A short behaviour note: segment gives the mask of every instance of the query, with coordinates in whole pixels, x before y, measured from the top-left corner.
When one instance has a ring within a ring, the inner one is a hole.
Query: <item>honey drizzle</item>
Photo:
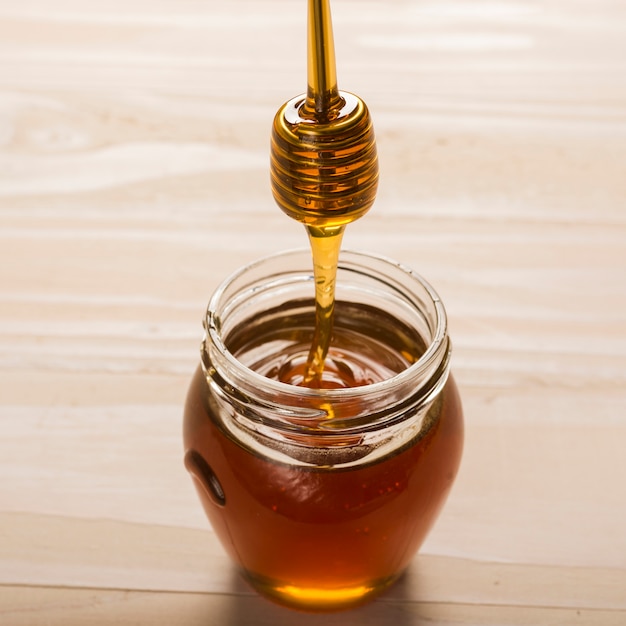
[[[316,386],[321,384],[325,361],[330,345],[332,336],[335,300],[335,289],[338,260],[344,228],[345,227],[308,227],[308,231],[314,266],[315,292],[315,329],[308,357],[302,384],[306,386]]]

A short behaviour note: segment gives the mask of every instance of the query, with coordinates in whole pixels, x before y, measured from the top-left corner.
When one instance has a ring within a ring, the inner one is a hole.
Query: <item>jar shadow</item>
[[[219,626],[262,626],[266,625],[279,626],[368,626],[393,624],[393,626],[417,626],[421,623],[418,613],[408,600],[408,576],[402,576],[391,588],[376,599],[362,606],[333,612],[310,613],[282,607],[260,596],[240,578],[236,571],[233,570],[231,584],[232,594],[229,599],[229,606],[225,606],[222,614],[224,619]]]

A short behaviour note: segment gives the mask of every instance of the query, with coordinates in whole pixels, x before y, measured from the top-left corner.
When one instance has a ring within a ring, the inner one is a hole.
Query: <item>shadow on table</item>
[[[239,578],[236,573],[233,573],[232,589],[233,593],[221,616],[223,620],[219,626],[419,626],[418,608],[407,601],[407,578],[403,577],[387,592],[372,602],[361,607],[339,612],[312,614],[283,608],[258,595]]]

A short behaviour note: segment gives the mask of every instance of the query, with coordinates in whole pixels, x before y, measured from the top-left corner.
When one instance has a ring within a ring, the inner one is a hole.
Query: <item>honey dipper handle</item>
[[[308,21],[307,54],[308,82],[306,108],[315,114],[318,119],[323,119],[328,117],[341,100],[338,90],[334,44],[331,15],[329,0],[308,0]]]

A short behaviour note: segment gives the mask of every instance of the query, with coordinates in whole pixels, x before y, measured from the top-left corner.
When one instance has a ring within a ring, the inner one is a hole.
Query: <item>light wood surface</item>
[[[295,614],[260,599],[238,580],[206,521],[182,462],[181,413],[187,385],[197,363],[203,310],[214,287],[233,270],[260,256],[307,244],[304,230],[279,212],[270,196],[268,166],[269,132],[276,108],[305,89],[305,2],[292,0],[152,0],[1,0],[0,10],[0,623],[4,626],[143,624],[204,626],[277,625],[623,625],[626,617],[626,3],[616,0],[539,0],[533,1],[333,0],[339,87],[357,93],[368,103],[376,126],[382,183],[376,207],[346,232],[345,247],[389,255],[416,269],[436,287],[447,306],[454,345],[453,365],[464,402],[468,434],[461,474],[438,524],[402,583],[367,608],[323,617]]]

